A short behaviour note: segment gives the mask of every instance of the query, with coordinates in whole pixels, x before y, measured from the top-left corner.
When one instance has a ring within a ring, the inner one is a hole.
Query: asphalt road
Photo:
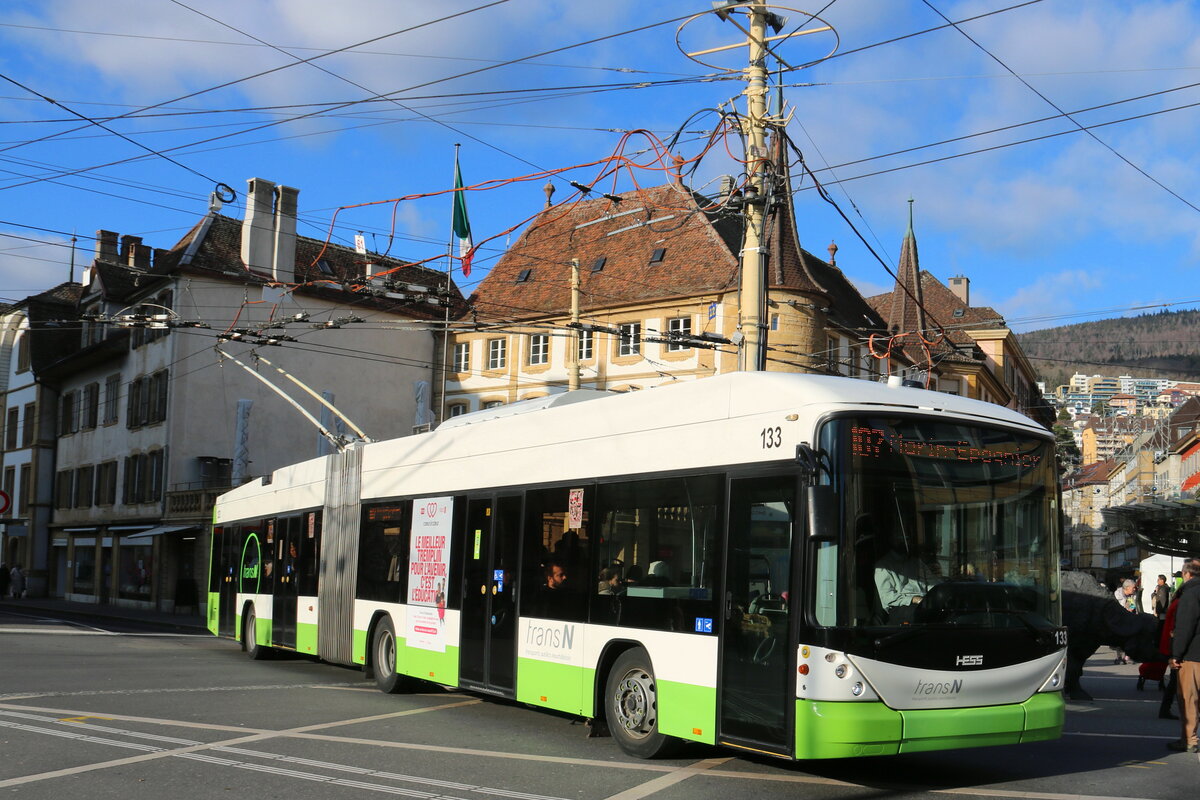
[[[991,797],[1078,800],[1097,798],[1190,800],[1200,794],[1200,762],[1195,755],[1166,752],[1164,744],[1178,735],[1178,723],[1157,719],[1158,689],[1136,690],[1136,666],[1114,666],[1104,651],[1090,662],[1083,681],[1098,700],[1070,706],[1066,736],[1052,743],[857,760],[787,763],[701,746],[690,747],[682,759],[640,762],[625,756],[609,738],[587,738],[588,728],[573,718],[433,687],[414,694],[382,695],[362,680],[361,672],[294,656],[250,663],[233,642],[139,623],[75,619],[0,605],[0,791],[18,798],[214,798],[218,797],[361,798],[390,794],[425,800],[681,800],[873,798]]]

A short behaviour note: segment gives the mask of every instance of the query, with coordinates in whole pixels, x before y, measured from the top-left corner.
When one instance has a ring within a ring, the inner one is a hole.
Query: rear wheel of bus
[[[244,650],[252,660],[261,660],[267,657],[270,649],[257,643],[257,634],[256,617],[254,609],[250,605],[244,616],[242,631],[242,642]]]
[[[372,666],[376,684],[380,691],[387,693],[395,693],[400,691],[402,682],[396,668],[396,654],[397,648],[394,627],[390,617],[383,617],[376,626],[374,633],[372,647]]]

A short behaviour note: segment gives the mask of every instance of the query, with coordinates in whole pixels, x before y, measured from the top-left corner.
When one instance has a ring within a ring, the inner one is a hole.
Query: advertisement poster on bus
[[[437,652],[446,652],[445,621],[446,597],[449,586],[448,578],[452,535],[453,497],[447,496],[414,500],[410,541],[407,626],[407,645]]]

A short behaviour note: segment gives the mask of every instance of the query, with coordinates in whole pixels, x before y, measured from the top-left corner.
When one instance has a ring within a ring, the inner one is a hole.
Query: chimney
[[[99,260],[103,260],[116,263],[118,260],[118,252],[117,247],[118,233],[105,230],[97,230],[96,235],[96,240],[95,257]]]
[[[264,272],[271,271],[274,246],[274,222],[272,214],[274,183],[260,178],[252,178],[247,181],[248,186],[245,213],[241,233],[241,258],[246,268]]]
[[[961,300],[964,306],[970,307],[969,296],[969,286],[970,282],[969,278],[961,275],[949,278],[949,287],[954,294]]]
[[[292,283],[296,281],[295,269],[296,257],[297,201],[299,190],[289,186],[279,185],[275,189],[274,244],[273,250],[272,275],[277,282]]]
[[[120,251],[119,255],[121,263],[130,266],[134,266],[134,255],[137,246],[142,243],[142,237],[131,235],[122,235],[120,238]]]

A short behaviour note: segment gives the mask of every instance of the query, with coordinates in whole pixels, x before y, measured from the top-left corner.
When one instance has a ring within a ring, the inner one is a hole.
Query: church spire
[[[903,240],[898,269],[896,286],[893,291],[888,323],[896,332],[907,333],[923,331],[927,328],[923,299],[919,261],[916,240],[913,227],[914,201],[910,196],[909,202],[909,224]]]

